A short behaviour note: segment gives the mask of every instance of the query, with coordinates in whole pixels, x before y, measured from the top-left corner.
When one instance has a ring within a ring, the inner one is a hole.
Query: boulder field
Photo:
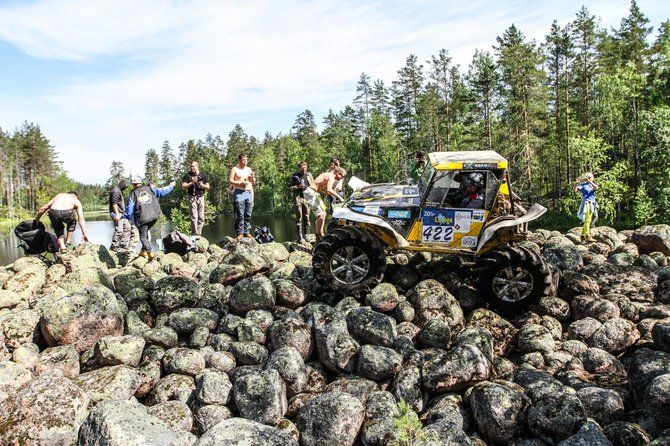
[[[24,257],[0,269],[0,445],[200,446],[229,445],[235,446],[462,445],[669,445],[670,435],[670,227],[660,225],[619,232],[605,226],[594,229],[595,243],[581,244],[578,228],[565,233],[537,229],[521,245],[540,252],[552,268],[553,291],[528,310],[502,316],[486,308],[487,296],[478,295],[459,259],[451,255],[397,253],[388,257],[385,281],[360,296],[336,297],[313,281],[309,246],[290,243],[257,244],[253,239],[224,240],[212,245],[203,238],[189,255],[164,254],[151,261],[129,253],[117,254],[95,244],[80,244],[51,266],[34,257]],[[403,444],[395,417],[409,406],[422,424],[418,441]]]

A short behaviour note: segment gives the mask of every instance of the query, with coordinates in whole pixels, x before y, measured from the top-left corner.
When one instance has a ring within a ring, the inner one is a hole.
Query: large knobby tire
[[[337,227],[326,234],[318,244],[314,247],[312,264],[314,277],[319,285],[341,294],[356,294],[370,289],[381,281],[386,267],[385,254],[380,241],[363,230],[352,227]]]
[[[492,308],[502,313],[509,314],[523,310],[536,303],[549,293],[551,285],[551,272],[545,260],[536,252],[523,247],[508,247],[490,252],[481,257],[477,263],[475,274],[479,294],[487,300]]]

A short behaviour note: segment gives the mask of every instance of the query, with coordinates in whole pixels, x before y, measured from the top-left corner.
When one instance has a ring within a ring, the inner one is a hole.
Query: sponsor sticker
[[[471,236],[463,236],[461,239],[461,246],[467,248],[475,248],[477,243],[477,237]]]
[[[484,222],[485,215],[485,211],[483,210],[474,210],[472,214],[472,221],[475,222]]]
[[[389,210],[387,215],[389,219],[410,219],[411,217],[411,211],[407,210]]]
[[[472,219],[472,211],[454,211],[454,226],[455,232],[460,233],[466,233],[470,232],[471,223]]]
[[[378,206],[365,206],[362,212],[366,214],[373,215],[379,215],[380,213],[380,207]]]

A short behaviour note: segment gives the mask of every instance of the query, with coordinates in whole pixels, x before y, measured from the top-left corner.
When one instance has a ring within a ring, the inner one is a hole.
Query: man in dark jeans
[[[114,223],[114,232],[110,248],[113,251],[126,251],[130,249],[131,227],[129,220],[124,218],[125,202],[123,195],[123,191],[131,184],[125,179],[121,179],[117,186],[113,188],[109,195],[109,208],[110,216]]]
[[[304,198],[304,190],[311,185],[314,181],[311,174],[307,170],[307,161],[300,161],[298,164],[298,171],[292,174],[290,181],[290,187],[293,197],[293,202],[296,214],[296,224],[298,236],[297,241],[301,243],[305,242],[304,236],[310,232],[310,210]]]
[[[208,176],[199,170],[199,163],[196,161],[191,161],[190,170],[182,179],[182,188],[188,190],[189,208],[189,213],[191,225],[191,235],[195,238],[201,237],[205,219],[205,199],[204,195],[206,190],[210,188]]]
[[[248,158],[246,154],[242,153],[238,157],[238,164],[231,169],[229,176],[229,182],[230,186],[233,190],[233,203],[236,217],[235,224],[235,230],[237,234],[237,240],[244,237],[253,238],[250,233],[251,229],[250,221],[253,208],[253,185],[257,184],[254,174],[248,164]]]
[[[169,185],[162,188],[158,188],[151,184],[147,185],[142,185],[141,179],[137,178],[132,180],[133,190],[130,194],[124,215],[125,218],[132,220],[138,228],[140,240],[142,247],[139,255],[153,261],[154,256],[150,242],[148,237],[150,229],[162,215],[160,204],[158,198],[168,194],[172,191],[176,183],[173,180]]]

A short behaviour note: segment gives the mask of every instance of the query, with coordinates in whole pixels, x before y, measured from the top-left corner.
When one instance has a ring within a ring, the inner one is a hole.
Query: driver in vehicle
[[[456,191],[447,194],[445,204],[461,208],[480,209],[484,209],[484,176],[482,173],[474,172],[467,175]]]

